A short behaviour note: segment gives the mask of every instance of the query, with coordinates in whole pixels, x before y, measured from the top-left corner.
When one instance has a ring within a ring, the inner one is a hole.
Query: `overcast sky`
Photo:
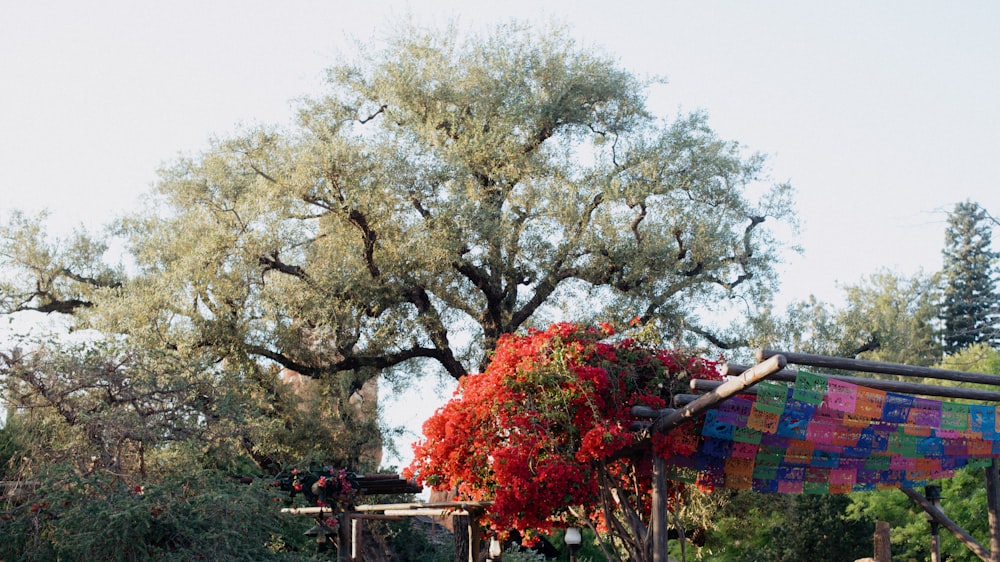
[[[322,72],[353,37],[367,39],[385,32],[387,22],[410,12],[419,22],[442,23],[453,17],[471,28],[513,18],[530,21],[564,20],[583,42],[603,47],[638,75],[665,75],[670,83],[651,92],[650,107],[663,116],[703,108],[720,135],[770,155],[772,178],[795,185],[804,256],[788,256],[782,302],[815,294],[825,301],[839,298],[838,283],[851,283],[884,267],[907,275],[940,269],[945,217],[955,203],[971,198],[1000,216],[1000,191],[996,172],[1000,153],[1000,2],[744,1],[488,1],[416,0],[409,2],[291,0],[37,1],[0,5],[0,216],[12,208],[52,211],[56,230],[83,223],[92,229],[133,208],[155,179],[157,167],[178,155],[202,150],[211,136],[224,136],[247,124],[289,122],[296,97],[321,93]]]

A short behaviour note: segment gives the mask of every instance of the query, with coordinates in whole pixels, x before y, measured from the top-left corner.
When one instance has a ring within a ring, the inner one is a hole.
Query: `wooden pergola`
[[[455,557],[458,562],[479,561],[482,538],[481,530],[477,522],[480,516],[493,502],[436,502],[414,503],[370,504],[358,505],[347,511],[340,511],[327,507],[283,508],[282,513],[315,517],[320,525],[326,516],[338,516],[338,529],[329,529],[329,534],[337,537],[337,562],[362,562],[362,556],[364,540],[364,522],[371,520],[401,520],[407,517],[424,516],[438,518],[451,517],[453,534],[455,542]]]
[[[634,406],[633,414],[648,421],[636,423],[636,444],[622,455],[650,446],[653,434],[668,433],[687,421],[705,416],[708,411],[737,396],[752,396],[756,394],[756,386],[763,381],[795,382],[800,373],[786,368],[790,364],[856,374],[811,374],[819,377],[872,389],[915,396],[957,399],[996,405],[1000,404],[1000,376],[835,357],[769,350],[758,351],[758,363],[750,366],[729,363],[724,369],[725,381],[691,380],[690,386],[693,393],[675,396],[673,407],[657,410]],[[334,534],[338,537],[338,562],[360,562],[364,520],[393,519],[422,515],[453,518],[456,543],[456,562],[478,562],[483,538],[475,521],[492,502],[437,502],[375,505],[359,505],[346,512],[335,513],[329,508],[316,507],[285,509],[285,513],[314,516],[319,522],[327,515],[340,516],[339,527]],[[901,487],[902,491],[926,512],[929,518],[949,531],[981,559],[987,562],[1000,562],[1000,474],[996,457],[992,456],[985,471],[990,533],[989,549],[979,543],[929,500],[911,488]],[[650,527],[655,562],[667,562],[667,511],[668,461],[654,455],[653,478],[653,499]],[[418,491],[414,484],[395,476],[384,479],[383,490],[396,486],[408,492]],[[981,385],[987,389],[949,386],[899,379],[927,379]],[[883,540],[881,554],[876,552],[877,562],[889,562],[887,540]],[[860,378],[857,373],[893,376],[897,379]]]
[[[723,373],[731,377],[726,381],[691,380],[691,390],[705,392],[699,395],[680,395],[675,398],[674,408],[659,410],[637,407],[632,409],[635,416],[653,419],[638,428],[645,440],[655,433],[666,433],[686,421],[703,415],[710,409],[735,396],[756,394],[754,386],[765,380],[795,382],[800,373],[784,368],[789,364],[842,371],[921,379],[929,379],[989,386],[998,390],[948,386],[901,380],[879,379],[838,374],[818,375],[826,378],[875,389],[918,396],[960,399],[983,402],[993,405],[1000,404],[1000,376],[862,360],[763,349],[757,352],[758,364],[751,366],[727,364]],[[990,464],[984,469],[990,534],[990,548],[983,546],[924,496],[910,488],[900,487],[901,491],[922,508],[932,521],[944,527],[984,562],[1000,562],[1000,475],[997,458],[993,455]],[[657,496],[662,497],[666,489],[666,468],[664,459],[656,458],[654,466],[654,500],[653,527],[654,561],[666,561],[666,518],[657,514],[665,512],[665,501],[657,502]],[[932,555],[932,562],[941,560],[937,552]],[[890,562],[889,558],[879,558],[876,562]],[[937,548],[935,536],[932,550]]]
[[[318,549],[326,546],[328,537],[335,537],[336,541],[338,562],[362,562],[363,526],[365,520],[398,520],[403,517],[397,515],[365,511],[355,507],[338,508],[326,506],[311,506],[296,508],[284,508],[280,511],[285,514],[311,517],[316,520],[316,525],[311,531],[316,535]],[[360,495],[393,494],[410,494],[422,492],[422,488],[396,474],[354,475]],[[336,528],[332,528],[324,523],[327,517],[336,517],[338,521]]]

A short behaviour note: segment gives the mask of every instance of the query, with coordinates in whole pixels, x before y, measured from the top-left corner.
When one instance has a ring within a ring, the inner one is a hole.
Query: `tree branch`
[[[67,268],[60,269],[60,272],[67,277],[78,282],[101,288],[118,288],[122,287],[122,283],[119,281],[103,281],[99,279],[76,274]]]
[[[694,333],[704,338],[717,347],[721,349],[731,349],[749,346],[749,342],[744,339],[740,339],[729,341],[725,341],[713,333],[705,329],[698,326],[686,325],[685,328]]]
[[[299,266],[287,264],[280,259],[278,250],[273,250],[269,256],[262,256],[258,258],[259,265],[264,266],[264,271],[277,271],[305,280],[309,280],[309,277],[305,270]]]

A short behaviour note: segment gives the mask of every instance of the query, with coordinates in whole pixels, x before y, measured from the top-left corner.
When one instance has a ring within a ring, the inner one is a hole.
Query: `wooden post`
[[[952,520],[946,516],[943,512],[927,500],[924,496],[909,488],[900,488],[900,490],[912,500],[917,503],[929,514],[944,527],[950,531],[954,536],[982,560],[985,562],[995,562],[998,560],[993,558],[991,552],[984,547],[967,532]]]
[[[469,553],[468,558],[469,562],[479,562],[482,540],[482,535],[481,528],[479,524],[479,518],[470,513],[469,536]]]
[[[351,562],[363,562],[363,519],[353,517],[350,519],[351,527],[351,533],[352,537],[351,544]]]
[[[351,513],[346,511],[340,514],[337,527],[338,531],[337,554],[337,562],[351,562],[351,541],[352,537],[351,528]]]
[[[452,523],[454,542],[455,562],[469,562],[469,556],[470,548],[469,539],[470,531],[469,527],[470,520],[468,515],[454,515],[452,518]]]
[[[874,534],[874,556],[875,562],[892,562],[891,557],[890,527],[889,523],[882,521],[877,521]]]
[[[938,524],[935,520],[930,522],[931,530],[931,538],[930,542],[931,558],[931,562],[941,562],[940,538]]]
[[[987,498],[988,517],[990,534],[990,547],[992,555],[989,562],[1000,562],[1000,515],[1000,473],[998,473],[998,460],[993,458],[991,464],[985,468],[985,474]]]
[[[658,455],[653,455],[653,462],[651,510],[650,521],[652,536],[652,562],[667,562],[668,558],[667,517],[667,473],[666,461]]]
[[[456,515],[452,517],[455,546],[455,558],[456,562],[479,562],[481,534],[478,521],[470,515]]]

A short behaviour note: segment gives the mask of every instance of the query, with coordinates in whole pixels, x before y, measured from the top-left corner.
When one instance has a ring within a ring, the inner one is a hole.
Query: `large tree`
[[[992,249],[992,228],[989,215],[977,203],[966,201],[956,205],[949,217],[945,237],[943,277],[944,285],[944,298],[941,310],[941,318],[943,322],[943,339],[946,351],[953,353],[975,343],[995,344],[999,342],[998,325],[1000,318],[1000,299],[996,291],[996,261],[999,254]]]
[[[433,364],[455,378],[481,368],[501,335],[554,319],[643,318],[671,337],[696,336],[725,346],[718,324],[700,321],[696,314],[732,300],[753,305],[769,298],[780,248],[770,227],[775,220],[793,224],[788,185],[764,186],[764,158],[716,136],[700,112],[660,121],[645,108],[645,83],[599,50],[577,46],[564,30],[506,25],[482,35],[464,36],[455,29],[429,30],[406,26],[380,46],[362,48],[355,59],[330,68],[327,96],[302,102],[296,126],[285,129],[263,127],[212,143],[202,154],[179,159],[164,169],[149,208],[118,223],[130,267],[115,269],[99,265],[104,245],[84,236],[63,247],[43,241],[35,222],[23,219],[5,234],[4,265],[18,274],[2,290],[6,309],[52,311],[76,315],[81,325],[143,348],[163,350],[211,365],[265,395],[274,394],[272,364],[322,381],[345,401],[367,381],[386,369],[413,370]]]

